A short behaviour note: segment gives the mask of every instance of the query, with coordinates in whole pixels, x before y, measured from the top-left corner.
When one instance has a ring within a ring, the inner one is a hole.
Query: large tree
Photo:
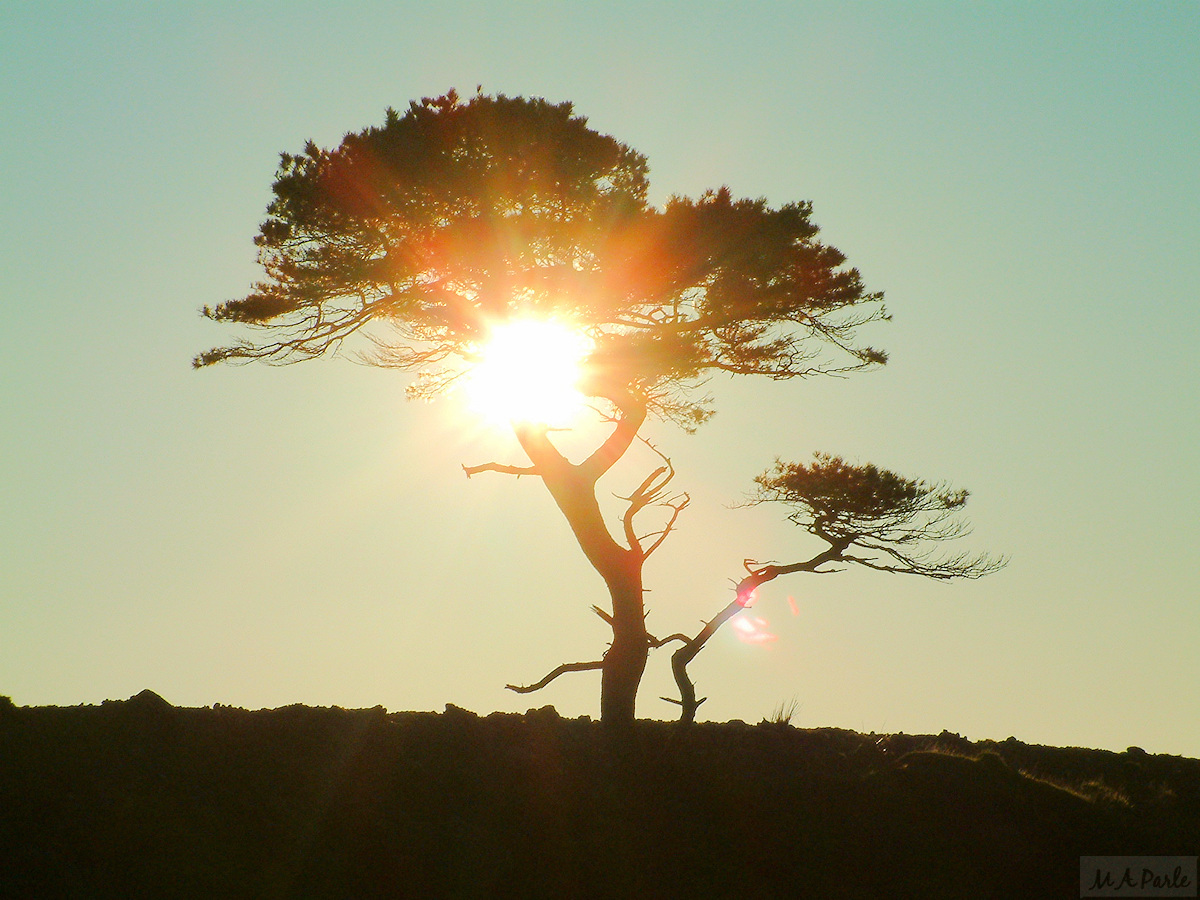
[[[591,341],[578,386],[609,425],[592,452],[576,463],[564,456],[548,422],[514,419],[513,431],[528,459],[519,463],[489,462],[467,468],[468,474],[487,471],[540,477],[608,590],[612,606],[601,611],[614,637],[603,659],[562,667],[602,669],[601,713],[605,723],[630,723],[652,639],[644,622],[642,571],[645,560],[669,533],[687,498],[666,493],[673,471],[667,461],[633,492],[613,535],[600,512],[596,484],[632,446],[648,417],[668,418],[690,431],[712,414],[701,385],[714,372],[785,379],[861,369],[885,362],[883,353],[855,342],[858,326],[884,317],[881,294],[869,292],[838,250],[819,241],[808,202],[772,207],[764,200],[734,199],[724,187],[695,198],[673,197],[660,209],[647,203],[647,162],[637,151],[589,128],[568,103],[478,94],[464,101],[453,93],[387,112],[383,125],[347,135],[334,150],[308,144],[300,154],[283,154],[266,220],[255,240],[266,276],[244,297],[203,310],[211,319],[253,326],[250,339],[199,354],[194,365],[257,360],[280,364],[321,356],[359,333],[372,363],[414,371],[411,394],[436,395],[479,361],[491,335],[506,323],[533,318],[569,323]],[[639,535],[632,519],[654,504],[668,506],[667,522],[651,536]]]

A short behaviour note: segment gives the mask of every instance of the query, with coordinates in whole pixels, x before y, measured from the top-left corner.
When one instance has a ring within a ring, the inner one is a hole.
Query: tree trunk
[[[603,660],[601,691],[601,720],[605,725],[620,728],[633,725],[636,715],[636,696],[647,661],[649,644],[645,627],[641,575],[641,560],[631,557],[620,572],[612,573],[616,578],[604,573],[611,594],[613,607],[613,641]]]
[[[632,726],[635,720],[637,692],[647,660],[649,644],[645,626],[642,581],[643,556],[636,549],[623,547],[614,540],[605,525],[595,494],[596,482],[607,465],[570,464],[548,440],[545,428],[517,425],[515,433],[570,527],[586,557],[605,582],[612,601],[613,642],[602,660],[601,720],[605,725],[620,728]],[[623,422],[619,429],[630,440],[637,429]]]

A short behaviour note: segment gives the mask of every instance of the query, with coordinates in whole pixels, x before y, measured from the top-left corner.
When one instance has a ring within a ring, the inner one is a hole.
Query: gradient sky
[[[196,310],[244,293],[256,274],[253,243],[280,154],[382,122],[385,108],[457,88],[571,100],[592,125],[648,155],[654,201],[728,184],[735,196],[814,201],[814,220],[887,299],[895,320],[863,337],[892,353],[887,368],[843,380],[714,382],[719,415],[694,438],[660,425],[649,434],[672,458],[694,505],[647,569],[651,631],[692,630],[726,604],[744,558],[799,560],[811,546],[772,509],[731,509],[775,456],[804,460],[816,449],[969,488],[973,533],[962,546],[1010,555],[1009,568],[979,582],[943,584],[864,571],[776,580],[755,609],[778,639],[756,647],[723,629],[691,666],[709,719],[756,721],[795,701],[794,725],[963,736],[1200,756],[1199,383],[1196,347],[1200,332],[1200,4],[636,3],[9,3],[0,4],[0,485],[0,692],[28,705],[94,703],[151,688],[176,705],[330,705],[438,710],[448,701],[482,713],[553,704],[565,715],[598,714],[599,674],[569,675],[529,697],[502,688],[604,650],[607,629],[588,609],[606,596],[537,480],[462,476],[459,463],[520,460],[510,439],[482,434],[455,403],[406,403],[405,376],[332,358],[291,366],[189,370],[191,356],[232,336]],[[659,652],[642,687],[639,716],[673,718],[668,656]],[[628,492],[650,460],[635,459],[601,488]]]

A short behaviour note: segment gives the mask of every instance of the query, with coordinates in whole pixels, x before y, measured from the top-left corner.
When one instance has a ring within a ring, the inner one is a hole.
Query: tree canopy
[[[278,364],[320,356],[359,331],[369,335],[371,362],[419,372],[413,393],[436,394],[477,352],[492,325],[525,315],[560,318],[586,330],[595,341],[583,392],[617,402],[636,401],[689,427],[703,421],[710,409],[694,389],[708,372],[719,371],[782,378],[853,369],[885,361],[883,352],[854,344],[853,329],[884,314],[881,294],[870,293],[839,251],[818,241],[808,202],[771,208],[765,200],[734,199],[725,187],[692,199],[673,196],[661,210],[647,203],[647,159],[624,144],[590,129],[569,103],[478,94],[466,100],[452,93],[412,104],[404,115],[388,109],[384,125],[349,134],[331,151],[309,143],[300,154],[283,153],[268,214],[255,241],[266,276],[246,296],[203,310],[212,319],[246,324],[266,332],[262,340],[246,340],[199,354],[194,365],[258,359]]]
[[[967,534],[967,525],[956,515],[966,503],[968,491],[940,484],[910,479],[871,464],[854,465],[830,454],[816,453],[811,463],[776,462],[774,468],[755,477],[757,490],[752,503],[779,502],[792,510],[787,518],[838,550],[834,559],[894,573],[917,574],[938,579],[977,578],[996,570],[1003,563],[985,554],[938,557],[933,555],[940,543]],[[855,547],[866,555],[850,556],[847,551]]]

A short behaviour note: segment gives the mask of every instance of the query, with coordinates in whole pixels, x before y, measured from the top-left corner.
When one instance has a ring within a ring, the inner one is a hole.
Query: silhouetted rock
[[[477,719],[479,717],[473,712],[459,707],[453,704],[447,703],[445,707],[444,715],[449,721],[460,722]]]
[[[164,711],[173,709],[172,705],[155,692],[149,689],[145,689],[132,697],[127,701],[130,707],[148,711]]]

